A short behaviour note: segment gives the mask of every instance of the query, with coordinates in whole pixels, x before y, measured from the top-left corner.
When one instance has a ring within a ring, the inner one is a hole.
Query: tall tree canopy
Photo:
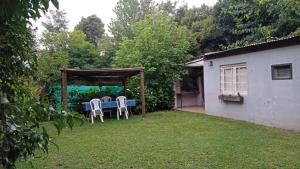
[[[182,68],[177,64],[184,63],[190,59],[190,55],[188,53],[190,47],[190,43],[187,37],[188,32],[186,28],[182,26],[178,26],[173,17],[170,17],[166,14],[155,13],[145,17],[144,19],[136,23],[132,27],[133,38],[131,39],[124,37],[120,44],[120,48],[117,52],[114,66],[121,67],[145,67],[145,78],[147,109],[153,111],[153,110],[170,108],[173,104],[173,92],[172,85],[175,80],[179,79],[184,72]],[[131,89],[137,92],[137,86],[131,86]]]
[[[76,30],[70,33],[69,52],[69,67],[89,68],[96,67],[102,67],[101,61],[102,63],[103,61],[104,60],[100,59],[100,55],[96,47],[91,43],[85,40],[86,37],[84,33],[79,30]]]
[[[50,15],[46,15],[47,22],[42,22],[42,24],[45,28],[47,33],[48,32],[58,32],[67,31],[67,27],[68,21],[66,19],[66,12],[62,10],[50,10]]]
[[[99,40],[98,45],[99,43],[98,47],[102,61],[103,61],[102,65],[105,67],[110,67],[116,52],[116,45],[113,37],[106,35]]]
[[[247,45],[258,42],[266,41],[283,37],[287,36],[298,29],[300,26],[300,5],[294,0],[252,0],[248,1],[240,0],[220,0],[215,6],[215,12],[214,12],[216,31],[221,32],[224,39],[224,43],[220,44],[223,49],[242,46]]]
[[[297,0],[220,0],[212,7],[205,6],[189,8],[186,6],[182,6],[176,10],[176,20],[180,25],[185,25],[189,28],[191,39],[193,43],[193,49],[190,53],[196,56],[204,53],[248,45],[254,43],[276,39],[287,36],[296,34],[300,32],[299,17],[300,6]]]
[[[193,43],[192,47],[191,54],[196,55],[207,52],[209,52],[215,49],[211,49],[211,44],[215,44],[210,41],[209,42],[209,38],[213,39],[213,19],[212,14],[213,8],[207,6],[203,4],[201,7],[197,7],[189,8],[185,5],[180,7],[177,11],[175,17],[176,15],[176,20],[179,24],[187,26],[190,31],[190,38]]]
[[[67,25],[68,21],[66,19],[66,14],[64,11],[56,10],[50,10],[49,14],[46,16],[47,20],[41,24],[45,27],[45,28],[40,41],[42,45],[42,49],[39,50],[38,67],[38,81],[41,86],[46,87],[45,85],[49,85],[49,80],[54,81],[60,79],[60,69],[68,67],[68,63],[69,59],[68,57],[69,39],[69,35],[67,31]]]
[[[91,15],[86,18],[82,17],[81,20],[75,28],[76,30],[80,30],[85,33],[87,41],[94,44],[96,47],[98,42],[98,41],[103,35],[105,31],[104,29],[104,25],[101,19],[99,18],[95,15]]]
[[[165,12],[172,16],[175,16],[177,12],[176,5],[177,7],[177,2],[175,1],[174,3],[172,0],[169,0],[165,1],[160,2],[162,3],[157,4],[156,8],[158,11]]]
[[[154,9],[154,4],[153,0],[119,0],[116,6],[113,11],[114,11],[116,15],[116,19],[112,20],[109,26],[110,31],[115,38],[115,39],[120,40],[122,36],[123,37],[132,37],[133,35],[131,28],[132,24],[142,19]]]

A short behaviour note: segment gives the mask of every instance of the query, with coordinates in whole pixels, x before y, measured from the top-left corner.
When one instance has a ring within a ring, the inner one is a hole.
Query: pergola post
[[[140,97],[141,103],[142,113],[142,117],[143,119],[146,115],[145,104],[144,87],[144,68],[141,68],[140,71]]]
[[[127,81],[126,77],[123,81],[124,92],[124,96],[127,97]]]
[[[62,110],[67,110],[67,74],[66,70],[61,70],[61,77],[62,81],[61,86],[61,93],[62,101],[61,99],[62,103]]]

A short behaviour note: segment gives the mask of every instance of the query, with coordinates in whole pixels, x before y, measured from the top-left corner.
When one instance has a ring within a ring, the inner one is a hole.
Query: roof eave
[[[300,36],[295,36],[293,37],[286,38],[284,39],[276,40],[268,42],[261,43],[247,46],[243,47],[226,50],[225,51],[213,52],[204,54],[204,60],[208,60],[213,59],[224,57],[237,55],[242,54],[249,53],[266,50],[284,47],[300,44]]]

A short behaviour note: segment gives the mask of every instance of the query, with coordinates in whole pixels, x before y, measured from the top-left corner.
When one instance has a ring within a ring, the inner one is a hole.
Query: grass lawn
[[[47,168],[51,169],[60,168],[136,168],[140,169],[153,168],[189,168],[193,169],[200,168],[271,168],[300,168],[300,134],[297,134],[280,130],[251,124],[244,122],[236,121],[199,114],[182,112],[158,112],[148,114],[146,119],[142,121],[139,115],[127,120],[123,119],[119,121],[115,119],[107,120],[103,123],[97,122],[93,125],[89,123],[79,127],[75,127],[72,131],[67,130],[54,140],[59,145],[60,149],[58,150],[53,146],[51,146],[48,155],[44,155],[40,158],[30,160],[36,168]],[[17,168],[31,168],[31,165],[27,162],[18,162]],[[51,133],[55,135],[54,128],[50,127]]]

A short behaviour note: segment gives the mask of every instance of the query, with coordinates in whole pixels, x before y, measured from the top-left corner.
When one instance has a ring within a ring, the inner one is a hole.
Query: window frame
[[[232,64],[220,65],[220,93],[223,95],[238,95],[238,93],[241,95],[247,95],[248,93],[248,71],[247,64],[245,63],[235,63],[237,64]],[[237,69],[240,68],[246,68],[247,77],[246,80],[246,84],[247,86],[245,91],[237,91],[238,86],[237,79]],[[230,90],[225,91],[225,70],[227,69],[231,69],[232,75],[232,89]]]
[[[272,80],[292,80],[293,78],[293,72],[292,63],[285,63],[283,64],[277,64],[271,65],[271,72]],[[279,66],[290,66],[290,70],[291,70],[290,72],[291,76],[287,78],[279,78],[274,76],[274,70]]]

